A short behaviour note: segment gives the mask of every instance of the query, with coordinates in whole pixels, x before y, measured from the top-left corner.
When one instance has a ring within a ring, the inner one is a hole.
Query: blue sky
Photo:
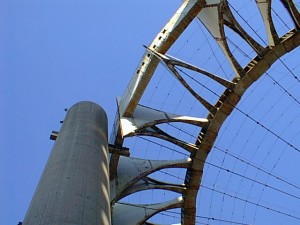
[[[122,95],[144,51],[143,45],[148,45],[179,6],[180,1],[148,1],[102,1],[33,0],[24,1],[18,0],[0,0],[0,124],[0,224],[13,225],[22,221],[53,144],[49,137],[51,130],[60,130],[60,122],[65,116],[64,108],[68,108],[78,101],[89,100],[100,104],[107,112],[111,129],[116,110],[116,97]],[[299,145],[297,126],[287,127],[280,113],[298,120],[298,115],[278,110],[284,107],[293,112],[298,112],[300,108],[287,98],[277,89],[269,95],[266,89],[273,90],[269,80],[263,80],[249,92],[249,95],[241,107],[245,111],[253,113],[254,117],[267,123],[272,129],[281,134],[281,128],[293,129],[294,133],[290,136],[283,133],[283,137]],[[238,139],[240,143],[225,131],[232,129],[232,134],[252,130],[255,134],[253,125],[241,126],[246,119],[237,115],[237,120],[232,119],[228,121],[238,121],[233,127],[226,123],[220,137],[224,137],[225,142],[218,141],[217,145],[226,148],[242,148],[251,138],[262,141],[261,136],[247,135],[245,139]],[[292,92],[295,98],[300,99],[299,88],[292,79],[286,79],[281,75],[287,73],[281,66],[275,66],[274,76]],[[279,158],[291,163],[291,167],[286,166],[287,175],[282,175],[292,180],[299,176],[294,174],[296,162],[291,162],[299,156],[291,154],[287,159]],[[251,100],[246,100],[254,92],[264,96],[263,102],[272,102],[266,109],[258,97]],[[216,183],[220,176],[220,171],[212,171],[207,183]],[[211,162],[224,161],[224,155],[217,153],[210,157]],[[210,193],[201,198],[214,202],[218,206],[219,200]],[[298,62],[287,56],[286,63],[291,60],[291,68],[296,68],[295,73],[299,70]],[[267,113],[273,106],[278,107],[276,113],[263,117],[261,112]],[[240,181],[233,181],[225,187],[243,186]],[[272,101],[277,92],[276,99],[285,100],[282,106]],[[187,46],[181,55],[191,55]],[[257,150],[267,146],[252,144]],[[183,36],[183,43],[194,35]],[[260,158],[267,157],[269,151],[265,151]],[[181,48],[177,47],[172,50],[173,54]],[[255,111],[257,105],[262,106],[261,110]],[[266,161],[256,162],[262,166]],[[252,209],[244,207],[244,216],[246,211]],[[162,78],[154,82],[165,82]],[[277,160],[280,156],[274,156],[273,161]],[[167,108],[177,107],[175,103]],[[211,209],[206,215],[213,214]],[[262,176],[256,172],[256,177]],[[266,194],[259,189],[259,193]],[[253,221],[254,214],[249,221]],[[168,79],[165,83],[167,89]],[[253,192],[248,190],[249,195]]]
[[[53,0],[49,1],[32,0],[28,1],[12,0],[1,0],[0,5],[0,99],[1,104],[0,111],[1,116],[0,161],[0,200],[0,224],[6,225],[15,224],[23,219],[29,203],[47,159],[53,144],[49,137],[52,130],[58,130],[65,114],[64,110],[80,100],[90,100],[98,103],[106,110],[111,124],[114,118],[116,109],[116,97],[121,96],[144,50],[142,44],[149,44],[152,38],[168,18],[177,6],[168,7],[169,1],[165,1],[156,10],[146,12],[142,9],[154,7],[160,1],[96,1],[92,0],[82,1]],[[157,12],[165,12],[158,17]]]

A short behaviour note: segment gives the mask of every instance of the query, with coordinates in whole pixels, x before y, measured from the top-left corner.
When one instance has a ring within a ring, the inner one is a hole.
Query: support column
[[[69,109],[55,143],[32,200],[24,220],[23,225],[111,225],[111,218],[109,194],[108,144],[107,127],[107,118],[106,114],[102,108],[94,103],[90,102],[79,102]]]

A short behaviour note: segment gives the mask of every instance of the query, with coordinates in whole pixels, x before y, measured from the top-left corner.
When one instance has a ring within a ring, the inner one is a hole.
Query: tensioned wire
[[[230,170],[230,169],[222,167],[204,160],[196,159],[196,158],[192,160],[194,160],[199,161],[216,168],[232,174],[236,176],[238,176],[256,183],[265,187],[268,188],[272,189],[281,193],[300,200],[300,197],[282,190],[280,190],[277,188],[267,184],[260,181],[255,180],[252,178],[246,177],[246,176]],[[300,187],[295,185],[288,181],[278,176],[274,175],[270,172],[267,171],[263,169],[259,169],[259,167],[243,159],[237,158],[239,157],[232,155],[234,154],[225,153],[227,154],[232,157],[236,159],[239,159],[239,161],[248,165],[262,172],[279,180],[300,190]],[[174,150],[171,148],[155,142],[150,140],[147,141],[154,143],[172,151]],[[227,152],[226,151],[218,147],[213,146],[215,147],[214,148],[224,153]],[[190,155],[178,151],[177,153],[178,153],[187,157]],[[140,137],[139,138],[146,140],[148,139],[141,137]]]
[[[149,151],[149,147],[148,144],[145,148],[144,146],[145,154],[146,154],[148,153],[145,153]],[[157,85],[155,89],[155,90],[152,94],[150,100],[153,98],[154,94],[157,89]],[[164,105],[167,101],[169,99],[165,98],[163,102],[165,102],[161,105]],[[173,84],[177,82],[176,80],[173,80]],[[194,100],[194,105],[196,104],[196,100]],[[191,106],[190,111],[192,111],[193,107],[192,108]],[[169,94],[171,91],[172,90],[169,90]],[[185,43],[182,48],[183,48],[186,43]],[[205,41],[202,43],[205,44]],[[174,86],[170,87],[173,88],[174,88]],[[160,78],[159,83],[161,80]],[[165,74],[161,75],[164,76],[164,75]],[[184,94],[185,93],[181,94],[184,95]],[[176,104],[179,105],[181,104]]]
[[[287,93],[286,89],[285,92]],[[294,97],[294,99],[295,99],[295,98]]]
[[[234,10],[234,13],[235,11],[238,16],[239,14],[239,16],[245,23],[246,24],[247,24],[252,31],[257,34],[257,36],[267,47],[267,45],[266,41],[262,39],[260,35],[251,27],[247,21],[245,21],[245,20],[235,8],[228,2],[230,7]],[[290,75],[292,75],[300,84],[300,81],[298,77],[291,71],[289,67],[285,65],[285,64],[281,59],[281,58],[277,56],[278,59],[282,64],[290,73]],[[275,55],[276,55],[275,51],[274,54]],[[273,8],[272,11],[274,11]]]
[[[222,219],[220,218],[211,217],[196,215],[196,218],[203,219],[210,221],[214,221],[227,223],[234,224],[249,225],[247,224],[235,221]],[[180,218],[181,213],[169,210],[167,211],[160,212],[160,214],[172,217],[173,219],[174,215],[177,215],[177,219],[181,219]],[[120,202],[119,204],[121,204],[135,207],[140,208],[153,210],[157,210],[156,209],[151,207],[152,206],[138,205],[133,205],[128,203],[124,203]],[[205,223],[204,223],[196,221],[196,224],[207,224]]]
[[[202,161],[204,163],[207,165],[212,166],[219,169],[232,174],[251,181],[266,188],[269,188],[281,193],[282,194],[295,198],[299,200],[299,196],[297,196],[293,194],[287,193],[287,192],[283,190],[279,190],[278,188],[272,186],[253,179],[240,174],[236,172],[230,170],[226,168],[221,167],[217,165],[207,161]],[[272,174],[272,173],[262,169],[258,169],[258,167],[247,161],[243,159],[238,159],[242,162],[250,166],[275,178],[285,183],[294,187],[297,187],[297,189],[300,189],[300,187],[293,184],[278,176]],[[265,206],[259,204],[259,203],[250,202],[248,203],[258,205],[261,207],[267,209],[265,208],[270,208],[271,211],[279,213],[283,215],[288,216],[294,218],[299,218],[289,213],[283,212],[282,211]],[[159,172],[164,173],[177,178],[179,179],[181,178],[176,175],[172,174],[161,171]],[[166,149],[173,151],[173,149],[172,149],[167,146],[162,146]],[[177,152],[180,154],[185,155],[183,156],[187,156],[189,155],[181,152]],[[235,196],[234,199],[242,200],[241,199],[241,198]],[[233,195],[227,193],[226,196],[231,196]],[[248,202],[248,200],[244,198],[244,202]],[[218,147],[216,147],[216,149],[220,150],[222,149]],[[147,138],[140,137],[139,138],[145,139]],[[157,145],[161,145],[162,144],[156,143]],[[231,157],[234,154],[230,154]],[[201,161],[201,160],[197,159],[193,160],[197,160]],[[225,152],[227,151],[221,150]],[[236,155],[235,158],[237,158]]]
[[[292,147],[298,151],[300,150],[294,146],[287,141],[283,141],[290,146],[291,147]],[[282,138],[278,135],[273,132],[270,132],[278,138],[281,139],[282,142],[283,138]],[[261,125],[261,123],[252,118],[251,118],[253,121],[259,125]],[[246,117],[248,117],[250,116],[239,109],[238,110],[243,113]],[[266,129],[267,129],[268,132],[272,131],[271,130],[265,126],[263,125],[262,127]]]

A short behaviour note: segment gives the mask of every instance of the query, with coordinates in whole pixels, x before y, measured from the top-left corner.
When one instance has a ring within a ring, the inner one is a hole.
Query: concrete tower
[[[71,107],[67,114],[43,173],[36,190],[22,225],[107,225],[111,224],[110,211],[109,188],[108,153],[107,118],[106,114],[102,108],[94,103],[90,102],[80,102]]]

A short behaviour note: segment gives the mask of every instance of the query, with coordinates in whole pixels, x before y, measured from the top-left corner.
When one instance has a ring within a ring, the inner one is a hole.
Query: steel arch
[[[280,57],[296,48],[300,45],[300,15],[293,1],[280,0],[294,23],[294,28],[280,37],[277,32],[271,16],[271,0],[265,1],[259,0],[255,1],[264,22],[269,44],[263,46],[253,39],[236,20],[226,0],[188,0],[183,2],[179,9],[146,49],[144,55],[123,96],[118,101],[118,110],[110,140],[115,149],[120,149],[111,153],[110,164],[110,174],[112,193],[111,197],[112,207],[116,209],[113,216],[114,225],[122,223],[119,219],[114,220],[114,216],[118,217],[120,213],[124,213],[124,207],[120,207],[117,203],[120,198],[137,191],[148,189],[163,189],[177,192],[182,194],[182,198],[161,205],[147,206],[149,210],[143,210],[134,216],[137,224],[142,224],[155,213],[175,207],[182,209],[182,225],[195,224],[196,208],[196,197],[200,186],[205,161],[213,145],[224,122],[235,108],[243,95],[251,85],[261,77]],[[235,72],[235,77],[231,80],[224,79],[166,54],[168,50],[194,19],[199,19],[220,46]],[[208,111],[207,118],[196,118],[165,112],[139,105],[140,100],[159,63],[164,64],[179,81]],[[165,161],[157,162],[120,156],[124,138],[137,135],[145,135],[157,137],[175,144],[188,151],[190,158],[180,161]],[[175,67],[183,67],[200,73],[221,84],[226,89],[216,103],[211,103],[196,93],[179,74]],[[160,130],[156,125],[164,122],[181,122],[193,124],[202,128],[195,143],[187,143]],[[241,66],[229,48],[225,33],[226,26],[238,34],[257,54],[245,67]],[[184,186],[163,183],[154,180],[150,181],[147,175],[160,169],[169,167],[176,168],[187,168]],[[125,177],[125,171],[131,175]]]

